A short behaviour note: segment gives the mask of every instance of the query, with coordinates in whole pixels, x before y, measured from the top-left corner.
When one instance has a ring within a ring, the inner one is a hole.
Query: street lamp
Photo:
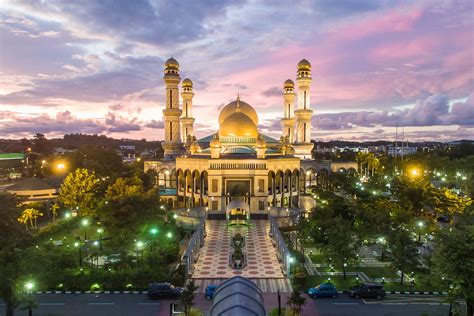
[[[421,230],[423,229],[424,225],[425,224],[421,221],[420,220],[417,224],[419,228],[418,241],[421,242]]]
[[[78,241],[74,243],[74,245],[77,249],[78,247],[79,262],[79,266],[82,267],[82,250],[81,243],[82,242]],[[79,236],[78,238],[80,238]]]
[[[87,241],[87,227],[89,224],[89,220],[87,218],[83,218],[85,219],[82,219],[81,223],[84,228],[84,240]]]
[[[167,238],[171,239],[173,236],[172,232],[168,232],[166,235]]]
[[[384,254],[385,255],[384,251],[385,245],[386,242],[385,237],[382,236],[377,239],[377,240],[379,244],[380,244],[382,248],[381,253],[381,259],[383,262],[384,258]]]
[[[32,294],[34,287],[34,283],[31,281],[29,281],[25,283],[25,290],[28,295],[28,315],[31,316],[32,316],[32,309],[33,305]]]
[[[102,235],[104,231],[103,228],[98,228],[97,231],[99,234],[99,248],[102,253],[103,248],[102,247]]]

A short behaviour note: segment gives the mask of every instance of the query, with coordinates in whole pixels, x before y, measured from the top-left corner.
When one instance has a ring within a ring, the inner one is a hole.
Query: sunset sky
[[[405,127],[405,138],[412,141],[435,140],[474,139],[474,4],[473,0],[455,1],[360,1],[354,0],[288,1],[188,0],[174,1],[135,0],[65,1],[2,1],[0,8],[0,138],[31,137],[36,131],[54,137],[69,133],[95,133],[118,137],[158,140],[163,138],[162,111],[164,104],[163,64],[171,55],[180,62],[182,80],[188,76],[194,83],[195,130],[198,137],[216,131],[219,109],[240,94],[241,99],[254,106],[259,115],[261,131],[275,137],[281,134],[282,98],[281,91],[284,79],[295,79],[297,62],[304,57],[312,63],[313,79],[311,90],[311,104],[314,111],[312,137],[317,140],[394,140],[396,123]]]

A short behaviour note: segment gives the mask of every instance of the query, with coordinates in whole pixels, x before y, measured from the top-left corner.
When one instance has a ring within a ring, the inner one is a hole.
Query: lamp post
[[[382,236],[377,239],[377,240],[381,246],[382,247],[381,254],[381,260],[383,261],[385,257],[385,252],[384,252],[386,240],[385,241],[385,237]]]
[[[151,242],[150,243],[150,252],[153,252],[153,244],[156,236],[159,232],[160,231],[156,228],[154,227],[152,228],[151,228],[149,232],[152,238]]]
[[[32,294],[34,287],[34,283],[31,281],[30,281],[25,284],[25,290],[28,295],[28,315],[31,316],[32,316],[32,311],[33,303]]]
[[[294,278],[295,270],[295,264],[293,264],[295,260],[293,259],[295,258],[291,257],[289,259],[290,266],[290,270],[293,278]]]
[[[421,242],[421,230],[423,229],[424,225],[425,224],[421,221],[420,220],[417,224],[419,228],[418,238],[418,242]]]
[[[78,239],[80,241],[75,242],[74,245],[77,249],[78,247],[79,262],[79,266],[82,267],[82,251],[81,247],[82,249],[80,238],[79,236]]]
[[[67,222],[67,230],[69,234],[70,232],[69,222],[71,218],[71,214],[70,212],[66,212],[64,215],[64,217]]]
[[[81,223],[84,228],[84,241],[87,242],[87,227],[89,224],[89,220],[87,218],[83,218]]]
[[[102,244],[102,235],[104,230],[102,229],[104,228],[98,228],[97,231],[99,234],[99,249],[101,253],[103,249]]]

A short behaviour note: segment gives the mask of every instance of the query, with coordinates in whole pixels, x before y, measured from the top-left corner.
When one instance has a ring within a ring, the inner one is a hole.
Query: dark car
[[[317,286],[308,290],[308,295],[314,298],[318,298],[329,297],[336,298],[338,294],[338,292],[335,286],[331,283],[326,283]]]
[[[205,296],[207,300],[211,300],[213,297],[215,292],[218,287],[218,285],[208,285],[205,290]]]
[[[362,284],[352,287],[348,292],[348,293],[351,297],[358,298],[373,298],[380,299],[386,296],[386,293],[384,289],[382,284]]]
[[[150,299],[167,298],[175,298],[179,297],[182,293],[183,289],[179,287],[175,287],[172,285],[168,283],[158,283],[154,282],[149,285],[147,294]]]

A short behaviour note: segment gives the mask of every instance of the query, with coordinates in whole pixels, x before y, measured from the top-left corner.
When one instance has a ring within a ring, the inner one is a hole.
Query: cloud
[[[390,113],[386,111],[372,112],[366,111],[335,113],[321,114],[313,116],[312,121],[313,126],[322,130],[349,129],[359,127],[367,127],[384,126],[388,127],[401,126],[426,126],[449,125],[474,126],[474,93],[471,93],[468,97],[465,102],[457,102],[450,107],[448,98],[444,95],[437,95],[431,96],[424,100],[418,100],[412,108]]]
[[[267,97],[283,96],[282,95],[282,89],[278,87],[272,87],[263,91],[262,94],[263,95]]]
[[[27,115],[9,112],[0,112],[0,135],[10,138],[13,135],[18,136],[28,136],[37,133],[41,133],[51,135],[62,135],[68,133],[84,133],[88,134],[111,133],[125,133],[133,131],[138,131],[142,129],[140,121],[136,118],[128,120],[111,112],[107,114],[106,118],[102,120],[96,119],[79,118],[75,116],[69,111],[61,111],[52,116],[44,113],[37,115]]]
[[[145,127],[153,128],[158,129],[164,128],[164,123],[165,122],[156,120],[152,120],[145,124]]]

